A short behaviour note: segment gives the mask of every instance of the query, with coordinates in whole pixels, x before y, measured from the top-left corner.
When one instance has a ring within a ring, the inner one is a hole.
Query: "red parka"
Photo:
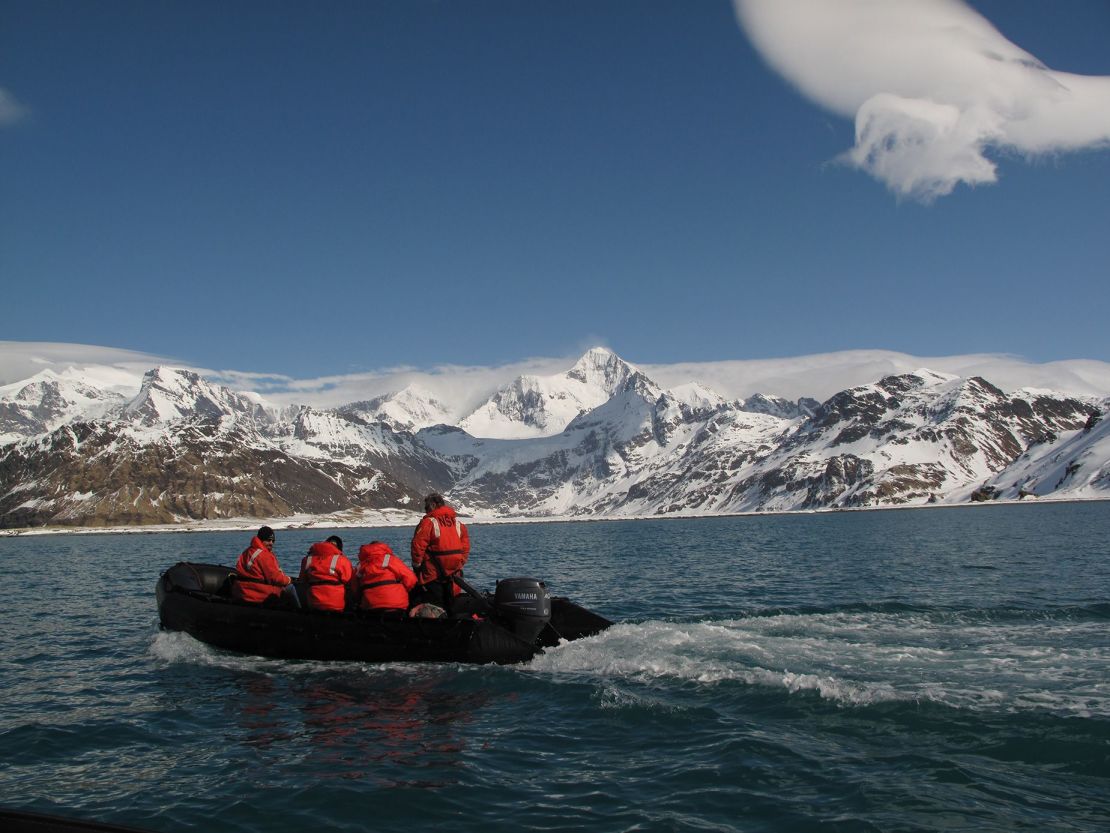
[[[358,555],[359,563],[357,574],[359,593],[359,606],[366,609],[387,610],[406,610],[409,602],[409,592],[417,583],[416,576],[406,563],[395,555],[388,545],[375,541],[361,547]]]
[[[260,603],[272,598],[281,596],[284,589],[292,580],[282,571],[272,550],[270,542],[263,542],[256,535],[248,547],[240,555],[236,564],[237,579],[232,586],[232,597],[249,602]]]
[[[354,570],[348,558],[333,544],[328,542],[319,542],[313,544],[302,561],[300,579],[306,586],[305,594],[307,606],[311,609],[341,611],[345,609],[347,588],[351,584],[354,574]]]
[[[418,582],[423,585],[454,574],[460,574],[467,560],[470,549],[469,535],[465,525],[458,521],[454,509],[449,506],[442,506],[425,515],[416,528],[411,545],[411,560]],[[462,591],[452,583],[454,595]]]

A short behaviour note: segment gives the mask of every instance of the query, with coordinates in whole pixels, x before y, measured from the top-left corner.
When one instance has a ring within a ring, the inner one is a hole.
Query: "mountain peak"
[[[124,409],[125,414],[148,426],[196,416],[212,419],[235,415],[256,417],[264,415],[264,409],[247,397],[210,382],[194,371],[166,366],[159,366],[145,373],[139,393]]]
[[[622,386],[629,376],[636,371],[633,367],[607,348],[595,347],[587,351],[565,375],[569,378],[586,384],[599,386],[613,393]]]
[[[642,374],[607,348],[597,347],[588,350],[567,372],[546,376],[523,375],[501,388],[486,402],[457,424],[475,437],[507,439],[550,436],[560,433],[580,414],[590,411],[608,401],[627,386],[630,380]]]
[[[44,369],[32,377],[17,383],[0,387],[0,444],[6,443],[49,432],[62,425],[81,419],[98,419],[124,403],[125,399],[120,393],[103,390],[82,380],[64,377],[49,369]]]
[[[377,396],[371,400],[349,404],[339,409],[340,413],[351,415],[368,422],[382,422],[397,431],[416,431],[433,425],[452,422],[455,417],[450,409],[431,391],[416,384],[410,384],[402,389]]]
[[[18,398],[32,395],[36,390],[41,390],[43,386],[52,383],[57,383],[61,377],[51,369],[47,368],[40,371],[31,377],[14,383],[0,386],[0,401],[13,401]]]

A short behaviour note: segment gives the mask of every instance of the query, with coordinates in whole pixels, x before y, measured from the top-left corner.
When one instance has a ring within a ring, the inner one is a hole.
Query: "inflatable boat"
[[[548,647],[599,633],[613,623],[563,597],[551,597],[543,581],[531,578],[502,579],[492,594],[481,593],[462,581],[466,594],[459,594],[450,614],[434,618],[367,611],[347,612],[320,612],[296,606],[295,600],[273,606],[242,602],[232,598],[230,588],[236,577],[233,567],[180,561],[160,576],[155,590],[162,629],[184,632],[205,643],[226,650],[272,658],[374,662],[408,661],[512,664],[527,661]]]

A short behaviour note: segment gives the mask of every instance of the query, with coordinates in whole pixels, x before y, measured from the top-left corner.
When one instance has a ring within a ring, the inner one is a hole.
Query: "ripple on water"
[[[520,667],[331,664],[270,660],[218,652],[184,635],[158,632],[152,591],[159,568],[184,555],[215,562],[242,550],[241,534],[82,537],[78,545],[0,539],[12,591],[0,612],[0,629],[8,638],[0,652],[0,791],[31,809],[69,812],[161,830],[295,831],[315,827],[411,831],[414,826],[506,830],[962,830],[1103,833],[1108,814],[1110,726],[1106,624],[1110,607],[1110,564],[1100,556],[1110,535],[1108,506],[1036,508],[1031,512],[872,513],[830,516],[476,528],[482,546],[473,577],[528,574],[550,577],[553,588],[624,622],[592,639],[562,645]],[[689,565],[688,581],[670,588],[658,579],[677,563]],[[288,552],[300,552],[318,531],[287,532]],[[397,530],[351,531],[397,543]],[[43,574],[58,576],[50,598],[42,593]]]

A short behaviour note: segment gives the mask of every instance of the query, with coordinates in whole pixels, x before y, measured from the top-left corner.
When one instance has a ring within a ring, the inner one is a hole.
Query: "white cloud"
[[[981,376],[1007,392],[1026,387],[1044,388],[1074,395],[1110,396],[1110,363],[1090,360],[1074,360],[1037,364],[1016,356],[992,354],[924,357],[883,350],[857,350],[771,359],[651,364],[640,364],[630,357],[625,358],[666,389],[695,382],[703,383],[728,398],[745,398],[759,392],[795,400],[804,396],[822,400],[849,387],[873,382],[887,375],[907,373],[923,368],[964,377]],[[299,380],[198,370],[202,375],[218,379],[237,389],[256,391],[276,405],[306,404],[324,408],[365,400],[412,385],[435,394],[460,420],[488,399],[497,389],[522,375],[550,376],[570,370],[581,355],[553,358],[533,358],[493,367],[444,365],[429,369],[391,368],[362,373]]]
[[[4,88],[0,87],[0,126],[6,126],[16,124],[26,118],[28,111],[13,95]]]
[[[453,406],[460,418],[479,406],[499,387],[522,375],[549,375],[565,371],[574,364],[578,356],[559,358],[535,358],[493,367],[445,365],[424,369],[406,367],[385,369],[355,374],[289,381],[280,391],[275,387],[264,392],[269,401],[279,404],[303,403],[321,407],[333,407],[397,391],[411,384],[432,393],[446,405]]]
[[[186,368],[241,392],[258,394],[260,399],[275,406],[305,404],[320,408],[334,407],[397,391],[411,384],[432,392],[461,419],[497,390],[521,375],[549,376],[567,371],[580,356],[529,359],[492,367],[445,365],[429,369],[389,368],[370,372],[305,379],[230,370],[205,369],[157,355],[105,347],[55,343],[0,341],[0,386],[22,381],[46,369],[128,395],[137,394],[144,372],[162,364]],[[883,350],[858,350],[770,359],[639,365],[633,358],[624,357],[667,389],[698,381],[730,399],[745,398],[757,392],[795,400],[804,396],[822,400],[843,389],[880,380],[885,375],[908,373],[923,368],[962,377],[981,376],[1007,392],[1030,386],[1069,394],[1103,397],[1110,395],[1110,363],[1092,360],[1073,360],[1039,364],[1014,356],[990,354],[924,357]]]
[[[924,368],[965,378],[978,375],[1007,392],[1027,387],[1047,389],[1074,395],[1103,396],[1110,394],[1110,363],[1090,360],[1072,360],[1047,363],[1033,363],[1016,356],[993,354],[924,357],[883,350],[853,350],[797,357],[641,366],[645,373],[665,387],[673,387],[694,380],[702,382],[728,398],[743,398],[759,393],[795,400],[803,396],[823,400],[844,389],[877,381],[884,376],[908,373]]]
[[[424,388],[458,408],[460,417],[479,405],[500,386],[524,374],[547,375],[566,371],[579,357],[533,358],[493,367],[443,365],[427,369],[404,367],[385,368],[361,373],[298,379],[285,375],[200,367],[172,357],[108,347],[67,343],[0,341],[0,386],[26,380],[44,370],[50,370],[61,376],[80,377],[100,386],[125,394],[138,392],[145,372],[162,365],[188,369],[237,391],[258,393],[267,402],[276,405],[306,404],[321,408],[334,407],[397,391],[411,384]]]
[[[170,358],[135,351],[99,346],[63,343],[0,341],[0,385],[6,385],[29,378],[45,370],[50,370],[61,376],[78,375],[104,387],[123,393],[138,393],[143,374],[148,370],[159,365],[183,366]]]
[[[856,145],[842,158],[879,179],[899,195],[928,200],[950,193],[960,182],[973,185],[997,181],[996,165],[985,155],[993,149],[1032,155],[1110,145],[1110,77],[1090,77],[1054,71],[1005,38],[990,22],[960,0],[733,0],[740,23],[766,61],[811,100],[856,122]]]

